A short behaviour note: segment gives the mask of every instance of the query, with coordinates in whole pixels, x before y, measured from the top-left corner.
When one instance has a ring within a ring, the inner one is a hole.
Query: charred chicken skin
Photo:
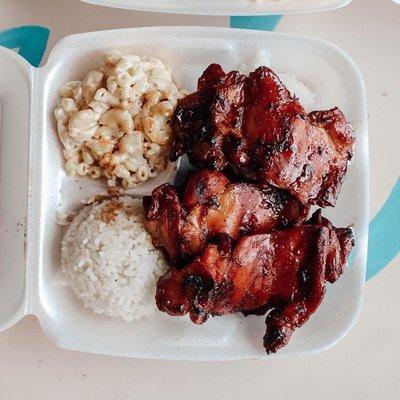
[[[354,237],[351,228],[337,228],[326,218],[322,217],[321,211],[320,209],[315,212],[307,223],[308,225],[321,226],[327,227],[329,231],[329,246],[327,256],[326,273],[325,275],[328,282],[332,283],[336,282],[339,277],[343,273],[343,269],[346,265],[348,257],[354,245]]]
[[[271,187],[265,187],[261,190],[257,185],[246,183],[232,183],[223,173],[212,171],[201,171],[192,174],[187,182],[183,195],[179,196],[176,188],[168,183],[154,189],[152,196],[144,199],[145,217],[146,228],[150,233],[156,246],[164,249],[174,265],[190,260],[196,255],[200,253],[211,239],[222,234],[227,234],[233,241],[248,233],[264,233],[275,229],[291,227],[304,222],[308,214],[308,207],[303,205],[288,193]]]
[[[181,316],[188,313],[195,324],[202,324],[210,315],[214,316],[237,312],[256,313],[272,310],[266,317],[266,333],[264,337],[264,345],[267,353],[273,353],[286,345],[295,329],[303,325],[316,310],[324,297],[326,281],[333,282],[338,278],[344,267],[353,244],[353,237],[351,229],[336,229],[318,213],[305,225],[269,233],[242,237],[232,248],[230,237],[221,235],[219,244],[209,244],[202,253],[183,269],[172,269],[160,278],[157,286],[156,301],[159,309],[173,316]]]
[[[322,207],[334,205],[347,169],[348,161],[352,158],[354,141],[353,129],[338,108],[307,113],[296,98],[292,96],[273,71],[266,67],[260,67],[247,77],[236,71],[225,73],[219,65],[211,64],[199,79],[197,91],[180,100],[174,116],[173,127],[175,138],[172,155],[173,160],[186,153],[191,163],[199,167],[220,171],[231,165],[243,175],[250,176],[262,184],[269,184],[288,191],[304,204],[309,205],[315,204]]]

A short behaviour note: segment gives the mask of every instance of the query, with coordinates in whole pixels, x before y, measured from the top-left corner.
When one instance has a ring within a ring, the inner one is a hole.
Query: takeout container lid
[[[194,90],[197,77],[210,62],[220,62],[227,70],[236,68],[240,62],[250,63],[256,53],[264,52],[278,72],[293,74],[318,94],[316,108],[341,107],[355,128],[357,136],[355,155],[337,206],[324,212],[337,226],[354,225],[357,241],[352,265],[335,285],[328,285],[326,298],[318,311],[303,328],[297,330],[290,344],[275,356],[286,356],[320,351],[331,346],[349,331],[359,312],[366,265],[368,221],[368,148],[366,98],[363,80],[357,68],[348,56],[327,41],[284,34],[215,28],[193,27],[153,27],[85,33],[64,38],[53,50],[46,65],[36,69],[12,51],[0,47],[0,119],[1,123],[0,148],[0,331],[10,327],[25,315],[32,314],[37,316],[45,334],[59,346],[70,349],[123,356],[160,359],[221,360],[265,357],[261,343],[264,328],[263,318],[243,318],[237,315],[211,319],[200,328],[181,318],[172,318],[157,312],[151,317],[132,323],[96,315],[85,309],[75,298],[70,289],[54,285],[54,275],[59,267],[62,230],[56,223],[56,212],[60,209],[67,211],[81,206],[81,199],[86,199],[106,189],[104,183],[67,177],[64,171],[64,162],[53,116],[58,87],[64,82],[83,77],[85,73],[99,64],[101,52],[115,47],[125,52],[153,55],[168,63],[177,79],[187,90]],[[136,191],[139,196],[151,193],[151,187]],[[162,180],[171,179],[168,173]]]
[[[333,10],[350,4],[352,0],[248,0],[145,0],[81,0],[87,3],[103,6],[141,11],[147,11],[169,13],[191,14],[204,15],[228,15],[232,16],[245,15],[268,15],[287,14],[302,13]]]

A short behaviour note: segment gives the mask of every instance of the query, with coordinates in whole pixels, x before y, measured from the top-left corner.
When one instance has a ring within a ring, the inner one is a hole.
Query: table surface
[[[400,335],[400,293],[399,256],[381,272],[366,283],[361,314],[353,330],[334,348],[319,354],[300,358],[220,363],[163,362],[106,357],[57,349],[42,333],[35,317],[26,317],[12,328],[0,334],[0,387],[2,399],[58,399],[107,399],[113,400],[138,399],[238,399],[242,397],[284,399],[295,397],[299,399],[364,399],[397,399],[400,391],[400,347],[398,343]],[[371,197],[371,218],[379,211],[398,179],[400,163],[398,153],[400,146],[397,115],[400,102],[400,7],[388,0],[354,0],[351,5],[338,11],[284,17],[276,30],[324,38],[336,44],[350,54],[360,68],[366,81],[369,106]],[[132,12],[91,6],[74,0],[0,0],[0,29],[22,25],[36,24],[48,27],[51,31],[47,53],[61,37],[72,33],[116,28],[153,25],[200,25],[229,26],[229,18],[168,15]]]

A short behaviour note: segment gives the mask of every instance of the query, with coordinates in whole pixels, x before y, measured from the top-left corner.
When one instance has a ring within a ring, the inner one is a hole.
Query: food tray
[[[295,75],[317,94],[315,109],[321,109],[339,106],[354,126],[357,138],[355,154],[336,207],[324,212],[338,227],[353,224],[357,241],[352,264],[335,285],[328,285],[325,299],[318,311],[303,328],[297,330],[288,346],[270,358],[320,351],[333,345],[349,331],[359,313],[366,266],[368,214],[368,151],[366,97],[362,77],[351,59],[339,49],[326,41],[275,33],[199,27],[155,27],[87,33],[69,36],[55,46],[45,66],[36,70],[14,52],[0,47],[1,142],[0,147],[0,329],[6,329],[27,314],[37,315],[44,333],[57,345],[64,348],[113,355],[157,359],[211,360],[243,359],[266,357],[262,345],[265,318],[252,316],[245,318],[239,314],[211,319],[203,326],[195,326],[186,318],[172,318],[157,311],[152,317],[132,323],[93,314],[76,300],[71,289],[54,285],[54,276],[60,264],[60,246],[62,230],[56,223],[57,210],[67,211],[81,206],[81,200],[105,191],[103,182],[65,176],[64,162],[53,116],[58,87],[64,82],[83,77],[86,72],[100,64],[100,56],[104,50],[116,48],[125,52],[159,57],[171,66],[176,80],[188,90],[195,90],[197,77],[210,62],[220,63],[226,70],[235,69],[242,63],[252,63],[256,53],[263,51],[276,71]],[[145,191],[142,187],[136,194],[141,195],[151,192],[152,182]]]
[[[300,13],[319,11],[325,11],[339,8],[349,4],[353,0],[144,0],[82,0],[88,3],[104,6],[134,10],[172,13],[210,15],[264,15]]]

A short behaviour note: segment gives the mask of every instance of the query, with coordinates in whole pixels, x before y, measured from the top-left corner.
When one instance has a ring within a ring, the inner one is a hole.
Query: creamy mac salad
[[[104,66],[99,70],[90,71],[82,81],[74,81],[64,84],[59,90],[59,99],[54,113],[57,121],[57,128],[60,139],[64,147],[63,153],[66,160],[66,173],[71,176],[79,175],[93,178],[106,177],[109,186],[121,185],[127,189],[155,176],[166,168],[172,139],[171,120],[178,100],[187,93],[174,84],[169,67],[158,59],[146,56],[124,55],[117,50],[103,54]]]

